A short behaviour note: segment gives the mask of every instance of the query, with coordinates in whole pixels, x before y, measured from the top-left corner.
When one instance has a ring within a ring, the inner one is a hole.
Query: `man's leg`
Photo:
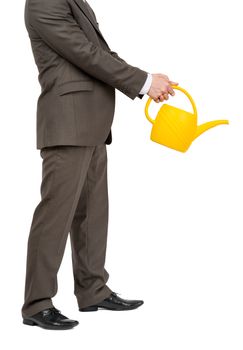
[[[105,144],[96,146],[87,173],[85,181],[79,200],[73,220],[70,233],[72,252],[73,269],[74,279],[74,292],[77,298],[79,308],[81,308],[101,301],[110,295],[112,291],[108,287],[106,283],[109,277],[108,273],[104,267],[107,241],[108,219],[108,199],[107,176],[107,152]]]
[[[25,300],[22,309],[22,316],[25,317],[31,316],[40,311],[53,306],[51,299],[57,293],[57,275],[63,256],[67,238],[78,202],[85,180],[95,146],[57,146],[45,148],[41,150],[41,157],[43,158],[42,169],[41,200],[34,212],[28,242],[25,293]]]

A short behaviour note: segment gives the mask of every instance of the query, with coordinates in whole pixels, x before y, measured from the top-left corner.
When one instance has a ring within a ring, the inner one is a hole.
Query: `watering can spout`
[[[218,125],[225,124],[229,124],[229,121],[227,120],[217,120],[213,121],[210,121],[200,125],[197,128],[196,133],[194,137],[194,139],[195,139],[203,133],[211,128],[216,126]]]

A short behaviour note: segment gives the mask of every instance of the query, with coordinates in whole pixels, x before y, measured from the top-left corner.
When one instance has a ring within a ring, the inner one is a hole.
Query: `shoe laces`
[[[58,314],[62,312],[54,307],[53,307],[51,308],[50,309],[51,313]]]
[[[53,308],[49,308],[47,311],[46,309],[45,316],[49,317],[48,316],[56,315],[54,314],[60,314],[61,311],[55,308],[55,307],[51,307]]]

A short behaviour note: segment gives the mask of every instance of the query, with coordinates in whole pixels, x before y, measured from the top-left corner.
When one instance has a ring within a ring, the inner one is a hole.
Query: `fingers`
[[[169,85],[168,88],[168,93],[172,96],[176,95],[175,94],[175,93],[172,87]]]
[[[156,98],[153,100],[157,103],[165,101],[164,100],[163,95],[161,95]]]
[[[162,94],[153,100],[157,103],[165,101],[163,100],[168,100],[169,98],[168,94],[164,93],[165,94]]]
[[[175,96],[175,92],[172,87],[172,86],[176,86],[179,84],[177,82],[169,81],[169,85],[170,84],[168,88],[168,92],[171,96]]]
[[[169,80],[170,85],[176,85],[177,87],[178,83],[179,82],[176,82]]]
[[[167,85],[166,83],[165,91],[164,91],[161,93],[168,95],[169,93],[172,97],[173,95],[174,97],[175,93],[172,86],[174,85],[177,86],[178,84],[179,83],[168,80]]]
[[[153,78],[151,87],[148,94],[155,102],[159,103],[169,99],[169,95],[174,96],[175,94],[175,90],[174,92],[173,87],[174,85],[175,89],[179,82],[175,82],[169,79],[167,75],[159,73],[155,73],[157,74],[153,74]]]

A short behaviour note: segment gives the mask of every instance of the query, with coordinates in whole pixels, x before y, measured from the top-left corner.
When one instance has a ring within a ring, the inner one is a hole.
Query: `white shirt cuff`
[[[141,90],[139,94],[143,94],[143,95],[148,93],[150,89],[152,82],[152,74],[148,73],[148,75],[144,85]]]

